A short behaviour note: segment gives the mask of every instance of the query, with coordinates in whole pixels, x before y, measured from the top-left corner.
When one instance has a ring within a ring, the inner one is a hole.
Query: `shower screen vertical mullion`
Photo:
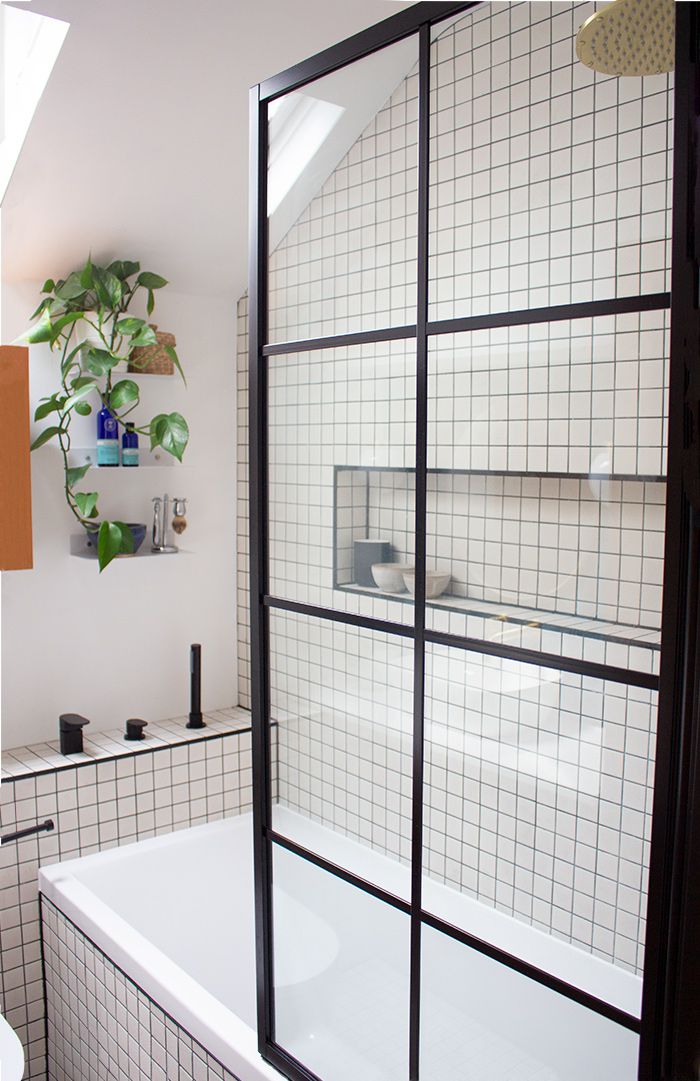
[[[429,210],[430,68],[431,26],[424,23],[419,32],[418,178],[416,360],[415,538],[414,678],[412,803],[410,975],[409,1044],[409,1081],[418,1081],[420,1052],[421,933],[423,846],[424,718],[425,677],[425,643],[427,437],[428,361],[428,256]]]
[[[254,869],[256,936],[256,987],[259,1051],[266,1055],[274,1033],[272,913],[272,857],[267,832],[271,824],[271,756],[269,692],[269,613],[263,602],[268,590],[268,537],[267,362],[263,353],[267,324],[267,105],[261,99],[257,85],[250,92],[249,348],[249,494],[250,498],[251,686],[253,773]]]

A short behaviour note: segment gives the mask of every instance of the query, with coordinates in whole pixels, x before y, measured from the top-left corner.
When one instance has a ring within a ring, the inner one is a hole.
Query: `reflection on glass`
[[[273,867],[275,1038],[278,1044],[325,1081],[405,1081],[407,1076],[409,957],[409,917],[276,846]]]
[[[592,1081],[636,1081],[639,1036],[430,928],[422,928],[421,1052],[420,1081]]]
[[[268,213],[269,217],[268,311],[270,341],[290,341],[415,322],[416,293],[417,119],[417,39],[408,38],[273,101],[269,105]]]
[[[413,669],[413,644],[394,636],[275,610],[270,615],[271,716],[273,721],[277,772],[273,824],[280,833],[405,899],[410,891],[408,864],[411,834],[411,805]]]

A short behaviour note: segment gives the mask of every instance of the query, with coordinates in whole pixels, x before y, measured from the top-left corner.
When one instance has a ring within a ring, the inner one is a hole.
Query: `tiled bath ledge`
[[[85,737],[84,754],[63,756],[54,742],[12,749],[2,754],[2,782],[0,786],[0,820],[3,832],[19,830],[51,817],[56,829],[0,846],[0,1009],[20,1037],[26,1054],[26,1081],[47,1081],[44,985],[40,947],[38,867],[237,814],[250,809],[252,788],[250,713],[237,707],[205,713],[206,728],[186,729],[187,716],[149,724],[143,742],[125,742],[122,728]]]
[[[250,714],[238,706],[204,713],[206,727],[199,729],[187,729],[187,715],[154,723],[149,723],[145,731],[145,739],[141,741],[125,741],[123,728],[90,734],[87,729],[84,739],[84,752],[80,754],[64,755],[60,753],[58,740],[2,751],[0,780],[16,779],[116,758],[121,758],[166,748],[183,743],[193,743],[250,728]]]

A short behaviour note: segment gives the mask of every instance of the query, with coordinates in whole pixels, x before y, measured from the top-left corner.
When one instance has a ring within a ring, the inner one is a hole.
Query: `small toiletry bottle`
[[[138,436],[134,429],[134,424],[127,421],[125,430],[122,436],[122,466],[134,467],[139,465],[139,447]]]
[[[102,467],[119,465],[119,452],[118,423],[111,411],[106,405],[97,413],[97,465]]]

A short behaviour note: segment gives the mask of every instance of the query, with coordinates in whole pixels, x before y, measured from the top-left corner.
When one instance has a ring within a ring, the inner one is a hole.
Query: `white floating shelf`
[[[129,466],[125,467],[97,467],[97,456],[96,447],[92,447],[71,447],[68,456],[69,464],[72,468],[87,465],[92,469],[99,469],[101,473],[120,472],[135,473],[140,469],[159,468],[170,468],[181,465],[173,456],[158,448],[152,451],[146,447],[139,447],[139,453],[140,463],[138,467]]]

